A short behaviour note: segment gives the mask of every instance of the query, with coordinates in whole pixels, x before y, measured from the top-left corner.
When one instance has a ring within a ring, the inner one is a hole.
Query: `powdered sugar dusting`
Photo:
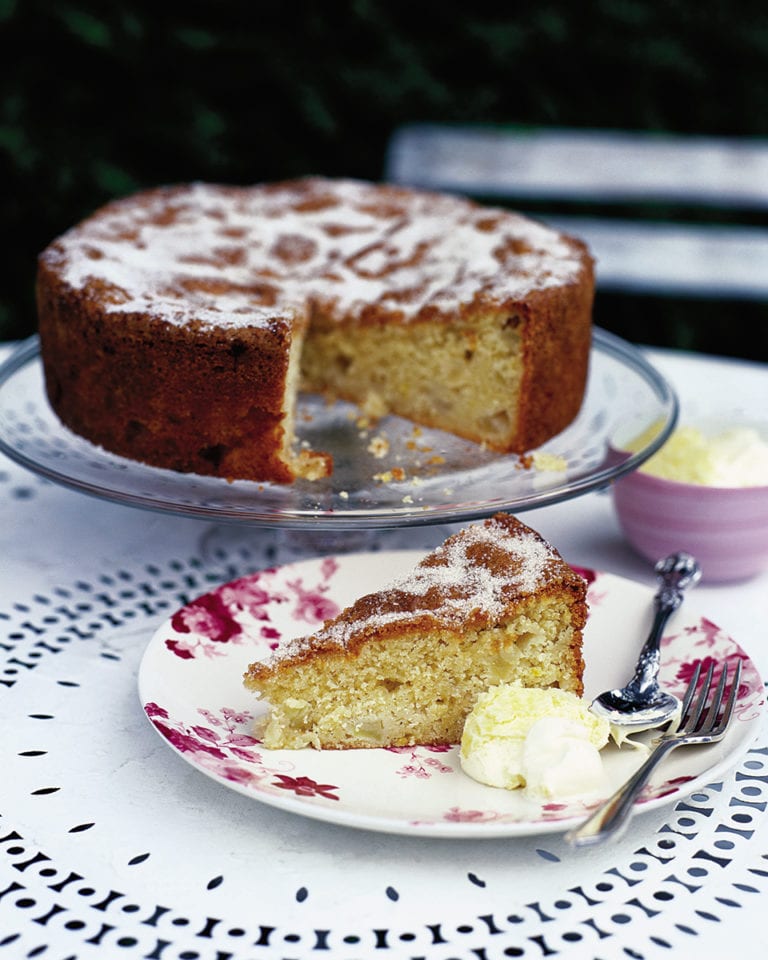
[[[492,617],[498,616],[504,609],[504,595],[512,584],[521,593],[529,594],[534,591],[541,580],[547,559],[551,556],[551,549],[541,540],[517,534],[510,536],[504,528],[492,523],[469,527],[462,536],[449,540],[433,554],[436,562],[423,562],[414,572],[394,583],[390,589],[403,591],[415,596],[426,596],[430,590],[440,591],[445,597],[445,608],[460,611],[469,606],[485,611]],[[483,563],[474,547],[484,548],[490,546],[497,550],[501,547],[510,557],[502,572]]]
[[[511,519],[491,518],[483,523],[474,525],[450,538],[409,573],[399,578],[379,593],[363,598],[351,608],[352,616],[341,616],[329,622],[315,636],[295,639],[276,652],[272,662],[291,658],[316,645],[346,647],[354,636],[375,631],[394,623],[411,621],[426,616],[437,626],[459,627],[465,623],[492,625],[500,620],[511,601],[530,595],[555,578],[565,563],[548,543],[532,531]]]
[[[274,316],[302,314],[312,302],[329,305],[342,315],[358,313],[372,303],[392,310],[406,321],[424,312],[447,313],[466,303],[515,301],[536,290],[575,281],[584,268],[582,251],[553,230],[511,212],[478,206],[464,199],[354,181],[312,178],[276,185],[239,188],[200,184],[152,191],[111,204],[52,244],[43,255],[76,291],[97,282],[106,310],[117,313],[143,312],[175,324],[190,322],[230,327],[268,323]]]

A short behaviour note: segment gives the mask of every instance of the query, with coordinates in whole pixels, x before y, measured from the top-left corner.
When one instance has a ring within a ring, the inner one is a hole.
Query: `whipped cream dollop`
[[[572,693],[556,689],[529,689],[507,684],[491,688],[479,697],[465,723],[460,752],[461,766],[468,775],[482,783],[507,789],[521,788],[530,796],[537,799],[560,799],[589,796],[605,790],[605,775],[600,750],[609,740],[610,728],[608,721],[590,711],[588,703]]]
[[[658,452],[639,468],[641,472],[676,481],[715,487],[739,487],[768,486],[768,443],[755,428],[746,426],[735,427],[710,435],[695,427],[685,426],[676,430]],[[628,452],[638,452],[657,428],[652,428],[628,445]]]

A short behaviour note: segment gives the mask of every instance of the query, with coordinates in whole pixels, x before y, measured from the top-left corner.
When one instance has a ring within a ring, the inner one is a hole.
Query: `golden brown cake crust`
[[[572,318],[591,316],[593,294],[590,283],[573,288],[533,294],[528,304],[521,308],[527,320],[523,342],[523,381],[520,391],[521,400],[518,425],[519,434],[524,440],[517,452],[524,452],[538,447],[571,423],[579,409],[587,380],[589,353],[592,333],[590,323],[572,322]]]
[[[297,469],[284,452],[292,427],[285,409],[289,350],[299,347],[307,325],[468,324],[490,312],[507,315],[520,331],[525,366],[515,439],[508,449],[523,453],[565,428],[579,410],[587,374],[594,279],[591,257],[582,243],[513,213],[479,206],[460,198],[356,181],[309,178],[251,188],[196,184],[152,190],[107,205],[49,246],[40,256],[38,276],[39,327],[48,395],[62,421],[80,434],[114,452],[159,466],[236,478],[290,482]],[[320,458],[316,473],[328,472],[331,463]]]
[[[231,331],[208,327],[195,331],[191,342],[189,331],[143,314],[123,315],[119,324],[104,317],[92,283],[86,291],[72,291],[42,262],[39,275],[40,328],[47,393],[60,419],[77,433],[118,454],[178,471],[232,477],[265,477],[289,483],[294,476],[280,454],[284,441],[282,386],[286,368],[286,347],[291,337],[290,325],[277,320],[269,327]],[[261,368],[257,405],[254,400],[253,365]]]

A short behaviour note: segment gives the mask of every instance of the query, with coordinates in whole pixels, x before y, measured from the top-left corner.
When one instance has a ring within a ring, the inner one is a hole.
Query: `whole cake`
[[[356,402],[373,415],[393,413],[506,452],[524,453],[566,428],[581,407],[588,365],[594,280],[592,260],[583,243],[514,213],[481,206],[461,198],[357,181],[308,178],[247,188],[197,184],[155,189],[110,203],[51,244],[40,256],[38,274],[39,331],[48,399],[60,419],[75,432],[117,454],[161,467],[237,479],[283,482],[327,476],[333,466],[327,453],[299,449],[294,441],[295,398],[299,389]]]
[[[267,748],[345,748],[457,743],[461,738],[464,722],[479,695],[500,682],[539,688],[555,687],[582,695],[582,631],[587,619],[586,583],[541,536],[508,514],[500,514],[453,535],[420,562],[413,571],[384,590],[363,596],[314,634],[292,640],[265,661],[252,664],[244,676],[245,685],[270,704],[260,736]]]

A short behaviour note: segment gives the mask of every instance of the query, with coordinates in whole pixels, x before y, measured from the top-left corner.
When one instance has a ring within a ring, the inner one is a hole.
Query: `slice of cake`
[[[313,635],[297,638],[278,650],[266,661],[252,664],[245,675],[245,686],[269,702],[270,710],[260,734],[267,748],[344,748],[456,743],[461,739],[463,725],[479,694],[497,683],[516,683],[526,687],[554,687],[582,694],[582,630],[587,620],[586,583],[539,534],[508,514],[499,514],[455,534],[422,560],[412,572],[381,591],[363,596]]]

